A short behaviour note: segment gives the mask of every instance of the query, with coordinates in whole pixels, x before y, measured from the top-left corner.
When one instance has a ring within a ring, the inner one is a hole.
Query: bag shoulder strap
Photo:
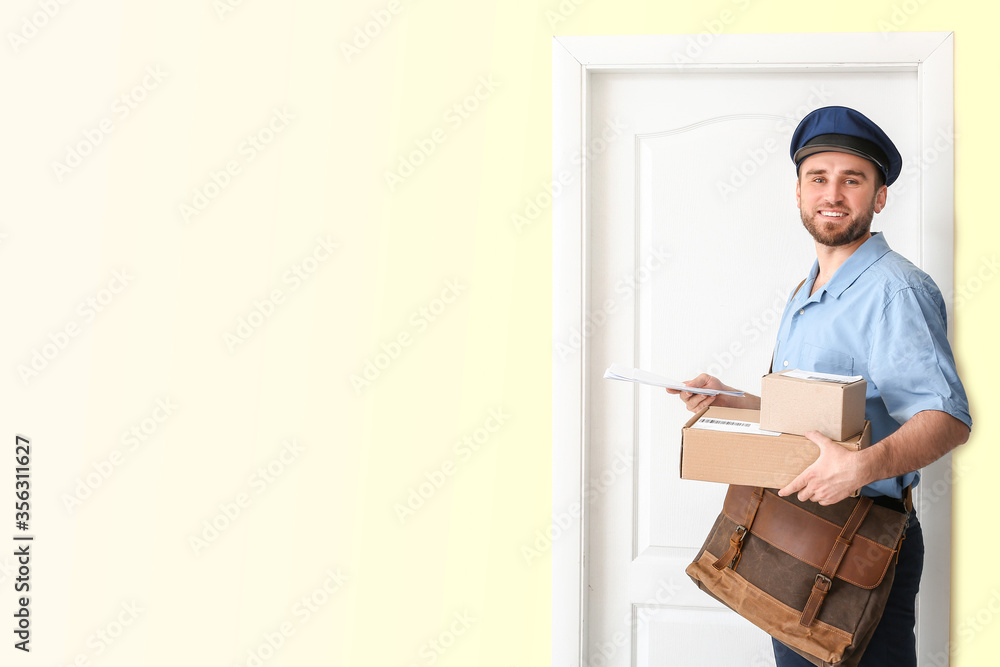
[[[794,298],[797,293],[801,288],[806,280],[805,277],[798,285],[793,293],[789,299],[789,301]],[[772,372],[774,360],[774,353],[772,353],[772,358],[767,370],[766,374],[770,374]]]

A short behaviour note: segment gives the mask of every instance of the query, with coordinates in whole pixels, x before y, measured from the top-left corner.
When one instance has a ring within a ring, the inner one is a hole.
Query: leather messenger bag
[[[818,666],[856,667],[881,617],[893,580],[895,565],[908,514],[873,503],[870,497],[850,498],[829,506],[800,501],[793,495],[783,499],[772,489],[731,485],[724,506],[695,560],[685,570],[700,588]]]

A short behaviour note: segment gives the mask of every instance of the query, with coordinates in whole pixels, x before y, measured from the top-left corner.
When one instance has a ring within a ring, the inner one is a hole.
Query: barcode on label
[[[701,423],[707,423],[719,425],[735,426],[736,427],[749,428],[755,424],[748,422],[716,419],[712,418],[703,418],[698,421]]]
[[[761,430],[758,423],[752,422],[705,417],[701,417],[692,426],[692,428],[757,435],[779,436],[779,432]]]

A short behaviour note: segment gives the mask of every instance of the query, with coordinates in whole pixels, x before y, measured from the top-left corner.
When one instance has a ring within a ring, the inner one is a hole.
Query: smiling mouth
[[[848,214],[845,212],[830,210],[820,210],[817,212],[825,217],[838,218],[846,217]]]

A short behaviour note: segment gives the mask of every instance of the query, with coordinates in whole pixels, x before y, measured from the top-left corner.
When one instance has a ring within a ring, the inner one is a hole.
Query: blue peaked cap
[[[861,113],[853,109],[841,106],[829,106],[814,110],[803,118],[792,135],[790,150],[791,157],[797,169],[805,158],[813,154],[826,151],[843,152],[860,156],[874,163],[884,176],[886,185],[891,185],[899,176],[902,166],[902,158],[893,143],[881,128]]]

